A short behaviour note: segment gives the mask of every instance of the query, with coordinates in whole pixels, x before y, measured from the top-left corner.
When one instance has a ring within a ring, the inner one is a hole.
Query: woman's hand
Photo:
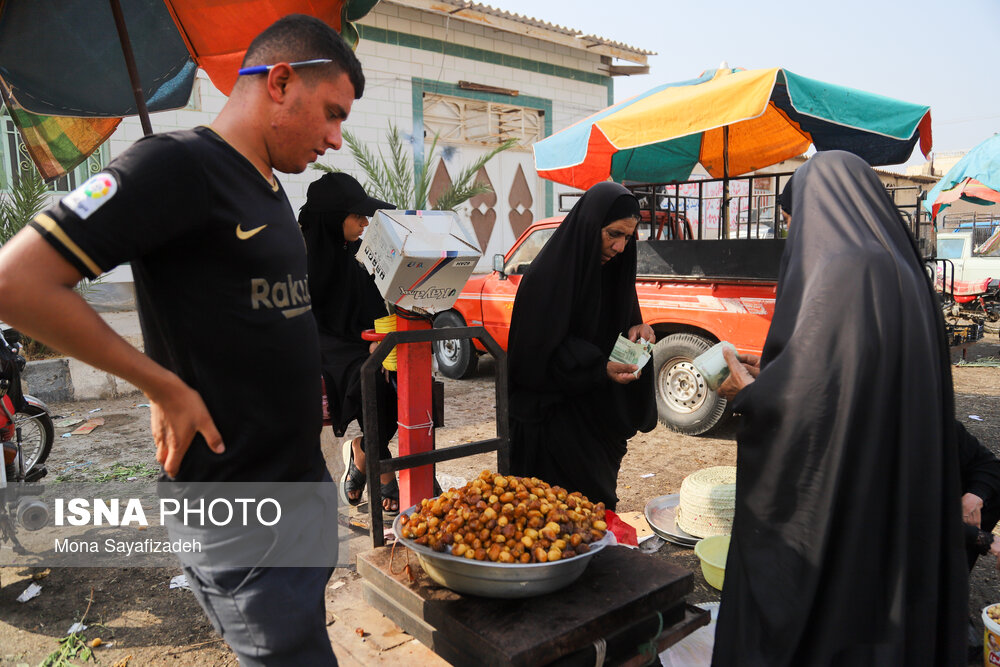
[[[760,371],[760,358],[754,355],[737,355],[727,347],[723,347],[723,355],[730,370],[730,374],[717,391],[723,398],[730,400],[738,394],[745,387],[753,383]]]
[[[379,344],[379,341],[374,341],[370,343],[369,348],[369,354],[373,354]]]
[[[971,493],[967,493],[962,496],[961,502],[962,506],[963,522],[978,528],[981,526],[981,510],[983,506],[983,499],[976,495]]]
[[[655,334],[651,327],[647,324],[641,323],[630,328],[628,334],[628,339],[632,342],[636,342],[641,337],[651,344],[655,342]]]
[[[990,549],[990,553],[997,557],[997,561],[996,566],[998,571],[1000,571],[1000,536],[994,535],[992,543]]]
[[[633,364],[628,364],[620,362],[608,361],[606,370],[608,377],[613,381],[623,385],[635,381],[641,374],[639,367]]]

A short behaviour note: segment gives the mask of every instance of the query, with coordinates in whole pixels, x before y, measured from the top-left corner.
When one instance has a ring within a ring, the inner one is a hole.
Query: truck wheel
[[[712,346],[712,342],[700,336],[689,334],[673,334],[656,343],[654,347],[654,368],[657,406],[660,422],[673,431],[691,435],[706,433],[718,424],[726,412],[727,401],[707,386],[702,376],[693,365],[692,360]]]
[[[478,365],[478,356],[471,339],[451,339],[433,343],[433,353],[440,372],[446,377],[453,379],[464,379],[470,377],[476,372]],[[447,311],[438,315],[434,320],[434,328],[457,327],[467,326],[461,316],[453,311]]]

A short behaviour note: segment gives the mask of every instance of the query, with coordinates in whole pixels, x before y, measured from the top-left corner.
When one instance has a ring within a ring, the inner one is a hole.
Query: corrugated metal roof
[[[450,4],[461,5],[518,22],[537,27],[543,28],[600,44],[612,46],[647,56],[656,55],[656,52],[645,50],[620,42],[593,35],[585,35],[580,31],[504,10],[484,4],[471,2],[463,2],[459,0],[445,0]]]
[[[594,35],[585,35],[581,31],[504,10],[485,4],[460,0],[388,0],[393,4],[398,4],[447,15],[476,23],[487,24],[497,29],[509,32],[518,32],[510,23],[526,26],[536,30],[530,31],[531,36],[544,39],[547,32],[551,41],[645,65],[647,57],[657,53]],[[489,21],[488,16],[501,20],[495,22]]]

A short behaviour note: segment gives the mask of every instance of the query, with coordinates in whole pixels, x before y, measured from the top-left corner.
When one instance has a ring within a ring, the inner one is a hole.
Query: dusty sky
[[[1000,80],[995,67],[1000,50],[995,39],[1000,29],[1000,0],[964,0],[957,2],[922,0],[837,0],[833,2],[768,0],[762,1],[703,0],[696,2],[673,0],[480,0],[492,6],[614,40],[659,54],[649,58],[650,75],[615,78],[615,97],[618,102],[662,83],[691,79],[723,62],[748,69],[782,66],[800,75],[931,106],[935,152],[966,151],[1000,130]],[[907,164],[924,162],[918,148]]]

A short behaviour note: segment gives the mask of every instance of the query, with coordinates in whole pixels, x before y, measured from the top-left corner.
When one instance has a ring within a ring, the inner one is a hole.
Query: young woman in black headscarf
[[[548,483],[584,493],[592,502],[604,502],[609,509],[615,508],[617,477],[628,439],[638,431],[648,432],[657,424],[652,372],[638,372],[635,366],[608,361],[619,333],[634,341],[641,337],[653,342],[653,330],[642,322],[635,288],[636,266],[635,228],[640,214],[636,198],[622,185],[606,182],[595,185],[579,200],[543,248],[520,283],[513,310],[509,340],[511,453],[513,474],[537,477]]]
[[[300,211],[299,221],[307,247],[308,277],[312,308],[319,328],[323,373],[330,417],[335,434],[340,438],[353,419],[363,428],[360,370],[376,345],[360,338],[362,331],[374,328],[374,320],[387,315],[386,305],[371,276],[355,257],[361,242],[360,237],[371,215],[380,209],[394,209],[393,205],[368,197],[360,183],[346,173],[329,173],[308,186],[306,203]],[[340,482],[341,500],[352,505],[360,503],[366,480],[364,472],[365,460],[361,436],[343,443],[345,470]],[[386,373],[379,373],[376,390],[383,443],[379,443],[382,458],[390,458],[388,443],[396,431],[397,409],[396,391]],[[398,486],[393,473],[385,473],[381,480],[384,511],[398,512]]]
[[[736,382],[747,385],[734,397],[733,410],[742,415],[738,431],[736,509],[712,665],[965,665],[967,575],[963,545],[958,454],[949,356],[941,315],[913,240],[872,168],[852,154],[832,150],[817,154],[795,173],[792,221],[780,270],[775,312],[755,380],[728,354]]]

